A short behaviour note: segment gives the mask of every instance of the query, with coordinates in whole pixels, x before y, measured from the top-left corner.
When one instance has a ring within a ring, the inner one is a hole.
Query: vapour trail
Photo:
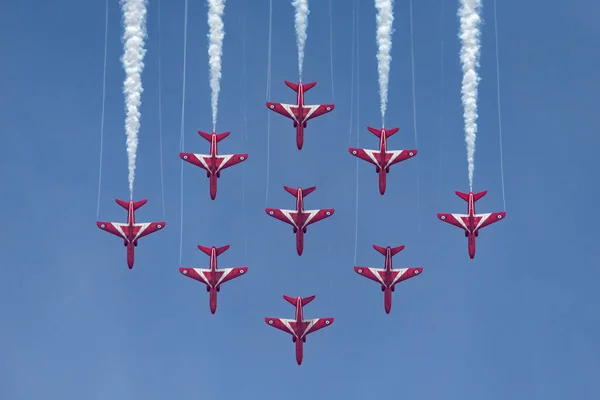
[[[356,12],[356,55],[357,53],[356,62],[356,67],[357,71],[356,78],[356,125],[356,132],[357,136],[356,141],[356,147],[360,148],[359,138],[360,136],[360,96],[359,92],[360,84],[360,63],[359,40],[360,36],[359,31],[359,18],[360,12]],[[358,163],[359,159],[357,157],[356,162],[356,181],[355,204],[355,232],[354,255],[354,265],[356,265],[357,255],[358,233],[359,200],[359,167]],[[359,4],[357,0],[357,9]]]
[[[185,0],[184,15],[184,33],[183,56],[183,67],[182,90],[182,97],[180,131],[180,152],[183,152],[184,144],[184,132],[185,110],[186,88],[187,43],[188,8],[188,0]],[[180,236],[179,259],[180,266],[182,262],[183,230],[184,210],[183,206],[184,192],[184,174],[183,161],[181,164],[181,171],[180,175],[181,179],[180,194]]]
[[[247,119],[247,110],[246,65],[246,4],[245,0],[242,0],[242,72],[241,76],[242,96],[243,122],[243,131],[241,136],[242,151],[245,147],[245,142],[248,138]],[[242,227],[245,232],[247,224],[245,192],[245,163],[242,163],[241,169],[242,177]],[[246,234],[244,237],[244,256],[247,260],[248,250],[248,238]]]
[[[500,156],[501,179],[502,187],[503,203],[504,207],[504,211],[506,211],[506,204],[505,193],[504,178],[503,155],[502,131],[501,114],[500,87],[499,57],[498,30],[497,13],[497,9],[496,0],[494,0],[494,18],[495,36],[496,58],[497,86],[497,96],[498,116],[499,134]]]
[[[335,102],[334,78],[333,57],[333,23],[332,4],[332,0],[329,0],[329,20],[330,26],[329,24],[330,54],[330,63],[331,81],[332,97],[332,101]]]
[[[146,0],[121,0],[121,4],[123,13],[124,31],[123,39],[124,43],[124,53],[121,59],[126,75],[124,86],[126,116],[125,127],[127,138],[127,147],[128,159],[130,199],[133,199],[133,186],[135,175],[136,157],[141,114],[139,110],[141,103],[141,95],[143,91],[141,77],[144,66],[143,60],[146,52],[144,48],[144,40],[146,36]]]
[[[209,44],[208,48],[210,75],[211,99],[213,132],[216,132],[216,126],[218,107],[218,103],[220,88],[220,81],[222,73],[222,51],[224,36],[224,26],[222,18],[225,4],[225,0],[208,0],[209,6],[208,14],[209,36]]]
[[[418,147],[417,119],[416,115],[417,113],[415,81],[415,72],[414,41],[413,18],[413,0],[410,0],[409,4],[410,16],[410,27],[411,49],[411,61],[412,83],[413,116],[413,122],[415,142],[415,147],[419,148]],[[416,163],[416,168],[417,198],[418,213],[417,216],[418,223],[418,227],[419,233],[421,230],[421,222],[420,218],[421,214],[420,211],[421,207],[420,202],[420,188],[419,165],[419,161],[417,158]]]
[[[162,199],[163,219],[166,219],[166,213],[164,189],[163,148],[163,140],[162,117],[162,51],[161,28],[161,21],[160,14],[161,2],[158,0],[157,8],[158,30],[157,35],[158,33],[158,106],[159,136],[160,158],[160,170],[161,192]]]
[[[458,13],[460,20],[460,37],[462,44],[460,53],[460,57],[462,65],[463,76],[461,93],[464,111],[465,137],[467,148],[468,171],[470,191],[473,191],[474,160],[475,145],[477,130],[477,102],[479,77],[477,70],[479,66],[480,48],[480,31],[479,27],[481,20],[480,14],[481,6],[481,0],[460,0],[460,7]]]
[[[393,0],[375,0],[375,5],[377,9],[377,42],[378,50],[377,54],[379,78],[381,109],[382,123],[382,127],[385,127],[385,117],[387,106],[388,97],[389,75],[391,59],[392,35],[393,31],[392,26],[394,18],[393,15]]]
[[[269,0],[269,24],[268,47],[267,73],[266,94],[266,101],[268,101],[270,96],[271,82],[271,59],[272,37],[272,0]],[[269,188],[270,166],[270,128],[271,112],[267,108],[267,161],[266,180],[265,203],[265,208],[268,201]]]
[[[106,89],[106,81],[107,59],[107,46],[108,24],[108,0],[106,0],[105,5],[105,24],[104,47],[103,77],[102,84],[102,109],[101,113],[100,136],[100,144],[99,167],[98,190],[97,213],[97,219],[99,219],[99,214],[101,195],[102,170],[103,156],[103,139],[104,133],[105,111]]]
[[[307,35],[308,16],[309,12],[308,5],[308,0],[293,0],[292,4],[295,8],[295,25],[297,42],[298,52],[299,81],[302,81],[303,64],[304,56],[304,52]]]
[[[442,187],[442,168],[444,136],[443,134],[444,126],[444,108],[445,86],[445,68],[444,31],[445,33],[444,24],[444,0],[440,0],[440,24],[441,38],[440,58],[441,62],[440,75],[441,86],[440,91],[441,92],[440,99],[440,119],[438,147],[438,182],[437,201],[439,206]]]
[[[354,100],[354,89],[355,85],[354,83],[355,69],[355,65],[356,31],[356,15],[357,9],[356,0],[353,5],[352,22],[352,33],[351,56],[351,76],[350,83],[351,81],[350,100],[350,113],[349,120],[350,124],[349,129],[349,144],[351,147],[352,140],[353,122]]]

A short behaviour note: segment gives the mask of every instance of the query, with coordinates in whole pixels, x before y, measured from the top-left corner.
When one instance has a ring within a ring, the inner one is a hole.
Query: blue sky
[[[0,399],[225,399],[246,396],[274,399],[403,397],[429,399],[590,399],[600,397],[599,247],[597,161],[600,79],[597,73],[599,4],[583,0],[540,7],[514,0],[502,1],[498,7],[507,220],[481,231],[475,260],[469,260],[463,233],[436,220],[436,212],[464,212],[467,206],[452,191],[468,191],[460,86],[457,2],[432,0],[414,2],[418,158],[392,167],[386,195],[380,197],[372,165],[359,163],[357,264],[382,268],[383,259],[371,245],[407,245],[394,259],[395,267],[424,266],[423,275],[397,286],[391,315],[385,315],[379,286],[354,274],[356,162],[346,149],[359,138],[361,147],[376,148],[378,140],[365,129],[380,124],[375,37],[375,9],[371,1],[359,2],[359,106],[350,122],[352,3],[333,1],[334,99],[331,87],[328,2],[311,1],[303,80],[319,82],[306,96],[309,103],[335,102],[335,112],[309,122],[304,149],[298,153],[290,120],[271,115],[269,193],[265,203],[267,164],[267,112],[265,105],[268,39],[268,2],[227,1],[224,20],[226,32],[217,130],[233,132],[220,146],[221,153],[249,152],[248,162],[222,172],[217,200],[210,201],[205,174],[187,163],[184,168],[183,266],[207,266],[208,258],[195,245],[232,245],[219,260],[221,267],[248,265],[248,275],[222,286],[217,314],[210,315],[205,287],[178,274],[180,235],[180,176],[179,141],[182,87],[183,1],[164,1],[161,7],[164,159],[166,229],[140,241],[133,270],[127,270],[122,242],[95,227],[97,196],[104,24],[104,1],[24,1],[4,3],[0,18],[0,130],[0,171],[4,189],[1,264]],[[120,7],[111,1],[109,13],[107,93],[100,219],[122,222],[126,214],[113,200],[128,197],[122,86]],[[477,205],[479,211],[502,211],[493,16],[491,1],[484,4],[475,190],[490,191]],[[157,2],[150,2],[135,197],[150,200],[137,214],[138,221],[162,220],[158,115],[158,59]],[[207,152],[208,144],[195,131],[211,129],[205,2],[190,2],[184,151]],[[408,2],[396,2],[387,126],[402,128],[389,142],[391,148],[414,148]],[[271,101],[293,102],[294,94],[282,81],[298,79],[292,2],[274,1]],[[292,208],[295,201],[281,186],[318,186],[305,202],[308,208],[335,207],[336,215],[309,228],[303,257],[296,256],[291,228],[266,216],[264,206]],[[317,296],[305,310],[306,318],[335,316],[335,325],[308,337],[303,366],[296,366],[291,337],[265,325],[264,316],[291,318],[294,310],[281,296]],[[417,198],[417,163],[420,188]]]

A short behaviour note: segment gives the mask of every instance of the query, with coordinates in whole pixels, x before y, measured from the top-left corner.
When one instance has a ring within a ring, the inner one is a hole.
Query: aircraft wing
[[[370,163],[376,166],[379,166],[377,159],[374,154],[376,153],[376,150],[363,149],[357,148],[349,148],[349,152],[354,156]]]
[[[295,335],[294,329],[295,321],[290,319],[275,318],[271,318],[267,317],[266,319],[265,317],[265,322],[269,325],[282,331]]]
[[[128,224],[123,223],[98,221],[97,224],[98,227],[103,230],[127,240],[127,235],[125,234],[125,230],[128,226]]]
[[[210,155],[204,154],[184,153],[180,153],[180,158],[207,171],[211,171],[209,165],[211,159]]]
[[[480,229],[498,221],[506,217],[506,212],[492,212],[494,213],[476,214],[476,217],[480,217],[481,218],[478,223],[475,229],[476,230]]]
[[[297,105],[279,103],[271,102],[267,102],[266,105],[269,109],[282,115],[293,120],[297,123],[299,122],[294,111],[297,110]]]
[[[321,329],[325,328],[329,326],[333,323],[334,319],[335,318],[318,318],[314,319],[308,320],[303,321],[309,324],[307,328],[304,332],[302,336],[303,337],[315,332]]]
[[[322,105],[304,105],[305,117],[303,122],[304,122],[322,115],[331,112],[335,108],[333,104],[324,104]]]
[[[371,268],[369,267],[355,266],[354,268],[355,272],[364,277],[383,285],[384,283],[383,278],[382,280],[381,274],[385,271],[382,269]]]
[[[298,228],[296,221],[297,221],[297,214],[296,210],[290,210],[270,208],[266,208],[265,210],[267,214],[281,221],[289,224],[297,228]]]
[[[395,285],[395,284],[406,280],[416,276],[420,274],[424,268],[420,267],[416,267],[418,268],[408,268],[396,269],[392,269],[392,273],[395,274],[394,278],[393,278],[391,286]]]
[[[305,210],[303,214],[308,214],[307,218],[306,218],[302,227],[303,228],[320,221],[333,215],[334,213],[334,209],[321,209],[317,210]]]
[[[133,225],[135,236],[134,241],[155,232],[163,228],[166,224],[164,221],[162,222],[138,223]]]
[[[468,219],[468,215],[464,214],[437,213],[437,215],[439,219],[443,221],[465,230],[468,231],[468,228],[464,221],[464,219]]]
[[[178,269],[183,275],[198,281],[205,284],[205,285],[210,286],[210,275],[211,271],[209,269],[191,268],[182,268]]]
[[[218,274],[220,271],[220,276],[217,282],[217,286],[243,275],[248,271],[248,267],[236,267],[234,268],[230,268],[218,270],[217,271]]]
[[[233,166],[238,164],[244,161],[248,158],[248,154],[234,154],[230,155],[217,155],[217,162],[221,162],[217,168],[217,172]]]
[[[403,150],[387,151],[385,154],[385,164],[386,162],[385,168],[413,157],[417,154],[417,150]]]

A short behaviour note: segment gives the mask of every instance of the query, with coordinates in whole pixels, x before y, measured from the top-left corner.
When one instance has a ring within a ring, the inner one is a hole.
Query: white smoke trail
[[[216,125],[220,87],[222,59],[222,49],[224,37],[224,26],[222,18],[225,4],[225,0],[208,0],[209,6],[208,14],[209,34],[209,45],[208,50],[209,56],[210,78],[210,83],[212,94],[211,99],[213,131],[216,131]]]
[[[140,124],[140,114],[139,109],[141,102],[141,95],[143,91],[141,80],[141,76],[144,66],[143,59],[145,55],[144,42],[146,35],[146,0],[120,0],[123,12],[124,32],[123,38],[124,44],[124,53],[121,60],[126,73],[126,78],[124,82],[124,93],[126,97],[126,117],[125,126],[127,138],[127,144],[130,198],[133,198],[133,184],[135,176],[135,166],[138,143],[138,135]]]
[[[302,81],[302,75],[304,55],[304,50],[307,37],[307,30],[309,10],[308,7],[308,0],[293,0],[292,5],[296,8],[295,21],[295,25],[297,40],[298,53],[299,75],[299,80]]]
[[[463,76],[461,93],[464,112],[463,116],[465,124],[465,139],[467,146],[468,170],[470,190],[472,191],[473,187],[474,161],[475,144],[477,128],[477,108],[478,84],[480,79],[477,72],[477,67],[479,67],[480,45],[479,39],[480,35],[479,25],[481,21],[479,13],[481,6],[481,0],[461,0],[458,15],[460,18],[460,37],[462,44],[460,55],[462,66]]]
[[[385,124],[385,115],[387,107],[388,95],[389,75],[391,59],[392,35],[393,31],[392,26],[394,18],[393,13],[393,0],[375,0],[375,5],[378,10],[376,19],[377,23],[377,39],[378,51],[377,55],[379,78],[381,106],[382,128]]]

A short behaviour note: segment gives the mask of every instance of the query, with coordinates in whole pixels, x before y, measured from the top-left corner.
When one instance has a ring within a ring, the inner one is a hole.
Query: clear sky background
[[[466,203],[454,195],[454,190],[469,191],[461,101],[457,1],[415,0],[414,15],[418,157],[392,167],[385,196],[379,195],[373,166],[359,161],[357,264],[381,268],[384,260],[371,245],[407,245],[394,259],[395,268],[424,266],[423,275],[396,286],[391,315],[385,315],[380,287],[354,273],[357,160],[347,153],[349,145],[376,149],[377,140],[365,126],[380,127],[375,34],[375,8],[372,1],[360,1],[356,107],[351,121],[352,1],[333,0],[333,89],[330,65],[329,2],[311,1],[303,81],[319,81],[307,95],[308,104],[335,102],[335,111],[308,123],[304,150],[297,151],[291,120],[271,114],[270,163],[267,169],[268,111],[265,106],[268,44],[268,1],[230,0],[226,3],[224,54],[217,130],[233,132],[220,146],[221,153],[249,152],[248,162],[222,172],[217,200],[210,201],[205,172],[185,163],[182,260],[180,265],[180,137],[184,1],[161,2],[163,138],[165,230],[140,240],[133,271],[127,269],[122,241],[96,228],[105,1],[54,0],[2,2],[0,14],[0,166],[3,211],[0,253],[0,399],[153,399],[310,398],[503,399],[586,400],[600,397],[598,195],[598,125],[600,7],[595,0],[554,1],[540,6],[518,0],[500,1],[498,8],[507,219],[481,231],[475,260],[469,260],[464,233],[435,219],[437,212],[466,212]],[[111,0],[109,15],[106,110],[100,220],[124,221],[126,215],[113,198],[128,199],[124,122],[121,9]],[[150,3],[134,199],[150,199],[137,213],[138,221],[163,221],[158,115],[158,2]],[[474,189],[490,191],[476,206],[479,212],[502,211],[493,3],[486,0],[483,11],[481,75]],[[211,130],[205,1],[190,1],[184,136],[184,151],[206,153],[210,145],[195,132]],[[395,14],[387,126],[402,128],[388,143],[392,149],[415,148],[411,78],[409,2],[397,1]],[[297,81],[297,53],[291,0],[273,4],[271,100],[292,103],[295,95],[282,81]],[[293,208],[294,200],[281,186],[318,187],[306,200],[307,208],[336,208],[334,217],[309,227],[303,257],[296,256],[292,228],[265,215],[264,207]],[[207,267],[208,259],[195,245],[232,245],[218,260],[221,267],[249,265],[249,274],[222,286],[217,314],[210,315],[205,286],[179,274],[178,266]],[[281,295],[317,297],[304,311],[307,318],[335,316],[335,324],[308,337],[303,366],[296,366],[291,337],[264,324],[264,316],[292,318],[294,310]]]

